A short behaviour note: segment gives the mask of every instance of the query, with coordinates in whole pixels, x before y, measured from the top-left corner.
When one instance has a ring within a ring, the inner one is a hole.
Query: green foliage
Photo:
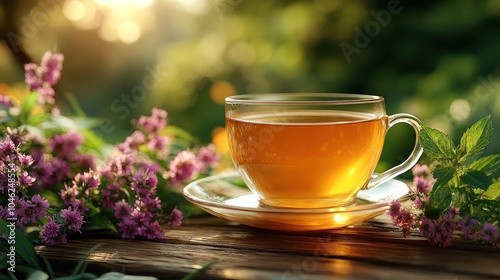
[[[424,125],[423,129],[421,131],[420,136],[420,140],[425,152],[431,159],[438,160],[442,160],[446,162],[452,162],[456,157],[456,149],[454,148],[452,140],[446,135],[442,132],[438,130]]]
[[[473,125],[462,135],[459,146],[455,147],[449,137],[436,129],[423,125],[420,139],[425,152],[430,158],[438,162],[433,171],[433,175],[436,180],[434,187],[430,193],[430,200],[425,215],[430,218],[437,218],[452,206],[459,207],[462,215],[469,215],[485,222],[500,223],[500,178],[496,179],[489,177],[500,168],[500,154],[490,155],[476,159],[471,162],[469,159],[478,158],[484,151],[490,142],[493,129],[490,117],[485,117]]]
[[[107,216],[100,214],[94,214],[88,218],[87,223],[82,226],[83,231],[84,230],[99,230],[104,229],[109,230],[113,232],[118,233],[118,231],[114,225],[109,219]]]
[[[460,145],[457,152],[460,163],[466,159],[481,153],[485,150],[489,143],[491,138],[493,129],[492,124],[490,117],[487,117],[482,119],[476,123],[463,134],[460,141]]]
[[[20,257],[23,262],[28,265],[35,268],[41,268],[37,258],[31,241],[27,237],[20,229],[16,227],[14,233],[14,243],[8,243],[8,241],[2,239],[2,242],[0,242],[1,247],[4,247],[5,249],[10,248],[11,244],[15,248],[16,256]],[[10,235],[11,231],[6,221],[0,218],[0,232],[5,233],[6,237]]]
[[[190,273],[181,279],[182,280],[191,280],[214,265],[220,261],[218,260],[214,260],[212,261],[211,261],[202,266],[201,268]]]

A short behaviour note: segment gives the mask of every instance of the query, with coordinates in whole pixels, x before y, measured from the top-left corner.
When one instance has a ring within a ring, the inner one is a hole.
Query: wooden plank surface
[[[48,258],[58,272],[70,272],[78,260],[93,246],[98,243],[106,243],[90,255],[88,271],[100,274],[111,271],[116,271],[134,275],[142,275],[155,276],[160,279],[179,279],[193,270],[212,260],[220,260],[198,279],[332,279],[332,275],[337,279],[469,279],[500,278],[500,249],[455,240],[451,248],[440,248],[430,244],[423,238],[413,237],[408,239],[402,238],[400,233],[390,225],[390,221],[384,214],[369,221],[346,228],[326,231],[300,233],[263,230],[240,225],[210,216],[201,218],[188,219],[184,225],[174,230],[169,230],[165,239],[153,241],[139,240],[124,240],[96,234],[91,237],[70,240],[67,245],[54,247],[41,246],[36,249],[40,254]]]

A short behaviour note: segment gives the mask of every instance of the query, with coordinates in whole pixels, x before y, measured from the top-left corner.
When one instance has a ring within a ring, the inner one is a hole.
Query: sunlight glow
[[[75,22],[81,20],[85,17],[86,11],[86,6],[83,2],[74,0],[72,0],[64,3],[63,10],[64,15],[70,20]]]
[[[213,101],[218,104],[224,104],[225,98],[229,96],[233,95],[237,92],[236,91],[232,84],[226,81],[221,80],[213,83],[210,89],[210,96]]]
[[[201,14],[205,12],[206,10],[206,4],[210,1],[198,0],[176,0],[177,3],[182,5],[186,12],[188,12],[194,14]]]
[[[449,110],[450,114],[455,120],[459,121],[463,121],[469,118],[470,116],[471,110],[470,105],[468,101],[464,99],[455,99],[451,104]]]
[[[95,3],[99,5],[104,6],[119,6],[123,7],[124,6],[142,8],[146,8],[150,6],[154,3],[154,0],[94,0]]]
[[[136,42],[151,24],[151,19],[149,15],[149,9],[156,0],[67,0],[63,6],[63,12],[66,18],[73,22],[79,29],[96,29],[100,38],[106,41],[118,41],[126,44],[130,44]]]
[[[127,22],[121,23],[118,27],[117,31],[117,35],[118,39],[124,43],[129,44],[133,43],[139,39],[141,35],[141,30],[139,26],[134,22],[133,21],[129,21]]]
[[[342,224],[348,221],[349,220],[349,216],[346,214],[341,213],[337,213],[333,215],[333,219],[335,224]]]

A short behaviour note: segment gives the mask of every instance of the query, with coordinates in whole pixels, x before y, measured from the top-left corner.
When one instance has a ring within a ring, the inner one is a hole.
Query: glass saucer
[[[404,199],[409,191],[407,184],[397,180],[391,180],[372,189],[359,192],[355,204],[341,207],[305,209],[276,208],[260,204],[257,196],[248,189],[238,173],[234,171],[226,173],[208,177],[194,181],[186,186],[183,191],[183,195],[187,200],[215,216],[245,225],[266,229],[286,231],[308,231],[332,229],[343,227],[367,220],[385,212],[389,202],[395,199]]]

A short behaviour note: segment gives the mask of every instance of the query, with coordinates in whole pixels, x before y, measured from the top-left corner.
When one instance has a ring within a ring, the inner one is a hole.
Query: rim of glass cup
[[[245,94],[229,96],[225,98],[225,104],[246,104],[261,105],[292,104],[296,105],[307,104],[338,105],[361,104],[371,104],[383,102],[384,98],[380,96],[363,94],[347,93],[257,93],[253,94]],[[317,98],[317,100],[287,100],[287,98]]]

